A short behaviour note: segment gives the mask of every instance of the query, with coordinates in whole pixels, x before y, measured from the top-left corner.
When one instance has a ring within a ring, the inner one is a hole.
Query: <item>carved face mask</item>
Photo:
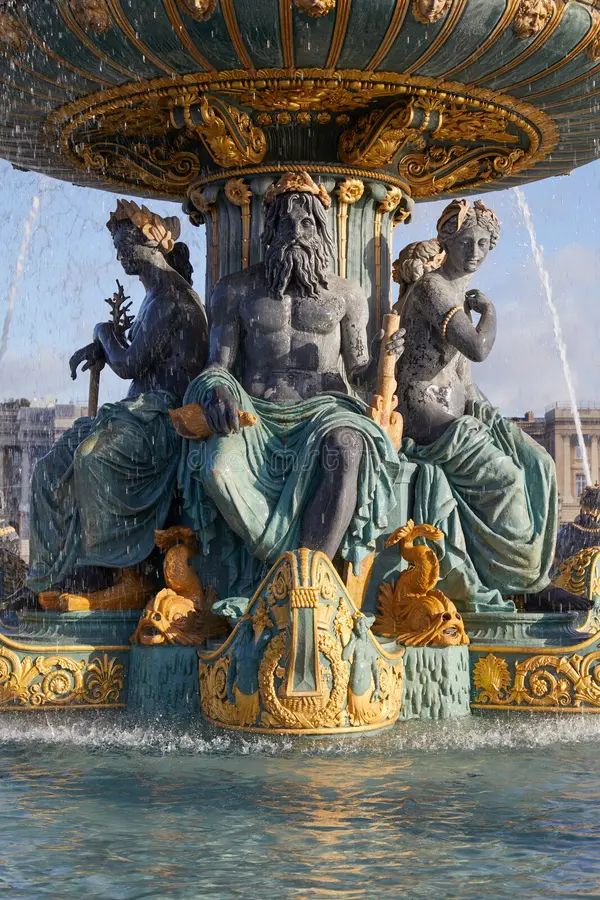
[[[194,602],[178,595],[170,589],[163,589],[147,606],[144,610],[132,639],[133,642],[145,645],[155,645],[167,643],[190,644],[200,643],[203,637]]]
[[[435,590],[428,593],[426,597],[416,596],[407,598],[398,627],[398,632],[395,636],[398,642],[411,646],[426,646],[441,647],[465,645],[469,643],[462,617],[453,603],[440,591]]]

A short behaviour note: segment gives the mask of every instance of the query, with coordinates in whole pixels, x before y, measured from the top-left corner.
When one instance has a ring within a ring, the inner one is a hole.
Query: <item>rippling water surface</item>
[[[181,898],[224,897],[475,897],[600,895],[600,717],[530,717],[466,720],[439,725],[405,724],[382,736],[346,740],[234,739],[222,733],[129,727],[111,717],[90,720],[37,715],[3,716],[0,722],[0,888],[8,897]]]

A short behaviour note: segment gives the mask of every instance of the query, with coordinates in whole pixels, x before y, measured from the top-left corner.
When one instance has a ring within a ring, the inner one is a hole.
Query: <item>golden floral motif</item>
[[[21,55],[26,52],[28,44],[27,32],[19,20],[12,14],[6,11],[0,11],[0,47],[4,53],[11,55]]]
[[[294,0],[295,6],[301,11],[312,17],[320,17],[326,15],[336,7],[336,0]]]
[[[108,7],[107,0],[68,0],[70,9],[77,23],[85,30],[90,30],[98,34],[103,34],[109,30],[113,24],[112,18]]]
[[[124,685],[124,666],[115,659],[105,653],[88,661],[55,655],[33,657],[29,656],[20,657],[14,652],[5,647],[0,647],[0,708],[24,707],[29,708],[76,706],[112,706],[119,703]]]
[[[516,37],[522,39],[531,38],[541,32],[548,23],[556,10],[556,4],[555,0],[521,0],[519,7],[517,9],[513,23],[513,29]]]
[[[477,702],[497,702],[497,698],[505,696],[511,680],[508,665],[505,659],[497,657],[492,654],[486,656],[479,659],[475,665],[473,675],[474,685],[480,692]]]
[[[403,197],[402,191],[396,187],[391,187],[386,193],[385,197],[378,203],[378,210],[383,213],[392,213],[400,203]]]
[[[431,24],[436,22],[449,12],[452,0],[413,0],[412,11],[414,17],[416,21],[422,24]]]
[[[596,650],[584,656],[575,653],[561,657],[549,654],[534,655],[515,663],[514,678],[511,678],[507,661],[491,653],[477,662],[474,669],[474,683],[479,692],[475,698],[475,704],[483,706],[498,706],[514,708],[527,707],[541,709],[571,709],[600,708],[600,651]]]
[[[340,202],[346,204],[351,205],[360,200],[364,192],[364,185],[362,181],[358,179],[346,179],[337,185],[337,192]]]
[[[179,0],[180,4],[185,12],[198,21],[206,21],[214,15],[217,7],[217,0]]]
[[[234,205],[241,207],[249,203],[252,195],[250,190],[243,179],[231,179],[225,183],[225,194],[227,199]]]

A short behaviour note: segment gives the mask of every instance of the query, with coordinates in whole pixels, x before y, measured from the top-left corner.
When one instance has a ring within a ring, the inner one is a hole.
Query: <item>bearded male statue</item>
[[[265,565],[271,565],[284,551],[304,546],[335,556],[338,551],[356,567],[375,546],[375,539],[386,528],[388,513],[396,504],[393,487],[399,470],[398,456],[383,429],[365,416],[365,404],[351,395],[349,385],[369,378],[373,368],[367,338],[368,302],[358,285],[328,271],[334,248],[327,222],[328,193],[305,173],[284,175],[268,192],[264,234],[264,262],[224,278],[216,285],[210,303],[209,367],[189,386],[184,402],[201,404],[214,435],[205,442],[189,441],[179,470],[184,502],[205,553],[217,554],[227,570],[228,584],[242,593],[252,588]],[[404,344],[401,331],[386,344],[386,352],[400,357]],[[239,412],[252,412],[259,421],[250,427],[239,428]]]

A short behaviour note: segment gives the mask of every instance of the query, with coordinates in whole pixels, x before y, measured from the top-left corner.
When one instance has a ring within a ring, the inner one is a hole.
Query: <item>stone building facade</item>
[[[557,403],[547,409],[543,417],[536,417],[533,412],[527,412],[524,417],[512,419],[518,425],[547,450],[555,461],[560,502],[560,513],[561,523],[572,521],[579,511],[579,498],[586,484],[585,468],[583,458],[584,454],[577,437],[574,418],[569,405],[565,403]],[[592,483],[600,481],[600,404],[589,403],[581,406],[579,412]]]
[[[22,401],[0,403],[0,516],[18,530],[21,539],[22,551],[26,555],[29,532],[29,493],[32,470],[36,462],[49,451],[56,439],[79,417],[87,413],[86,407],[70,404],[59,404],[48,407],[39,407],[23,405]]]

